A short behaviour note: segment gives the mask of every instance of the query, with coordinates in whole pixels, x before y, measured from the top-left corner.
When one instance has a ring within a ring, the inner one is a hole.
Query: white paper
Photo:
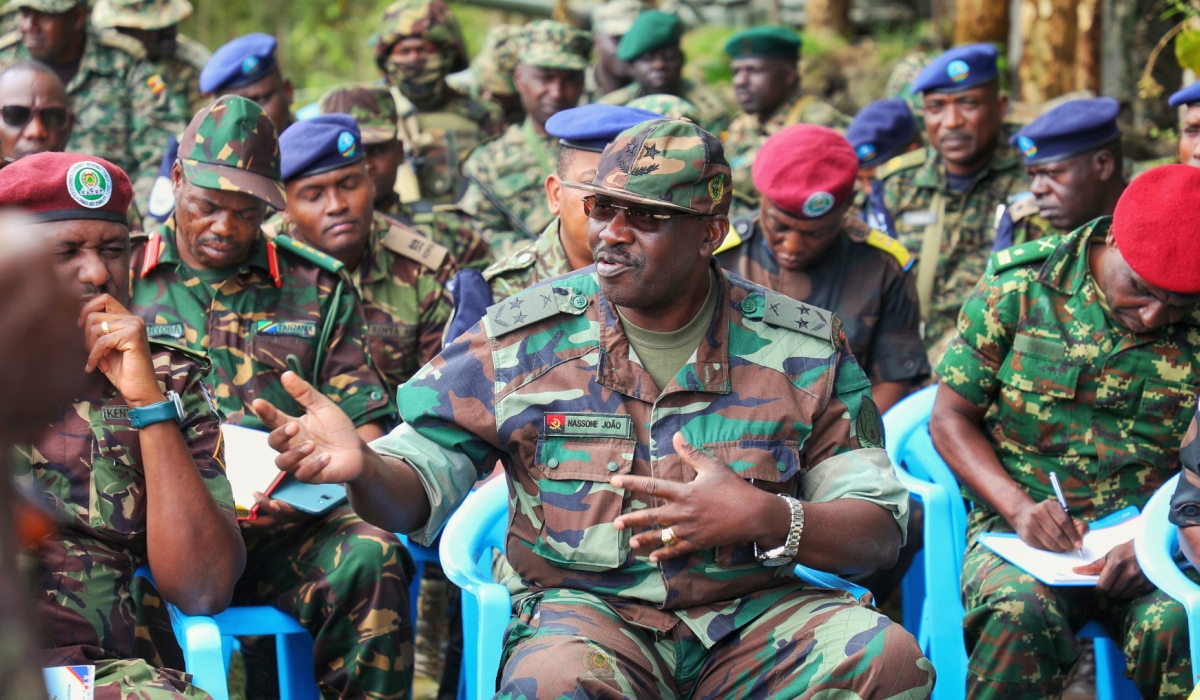
[[[1133,540],[1142,528],[1142,516],[1138,515],[1113,526],[1091,530],[1084,537],[1084,545],[1081,552],[1054,553],[1033,548],[1016,537],[993,534],[980,535],[980,542],[1005,559],[1048,585],[1095,585],[1100,577],[1075,574],[1072,569],[1100,559],[1117,546]]]
[[[281,472],[275,465],[275,459],[279,454],[267,444],[269,433],[230,424],[223,424],[221,428],[224,442],[227,477],[231,485],[234,502],[240,515],[245,515],[255,505],[254,492],[266,492]]]
[[[48,694],[48,700],[94,700],[94,688],[95,668],[94,664],[85,666],[71,666],[44,668],[43,675]]]

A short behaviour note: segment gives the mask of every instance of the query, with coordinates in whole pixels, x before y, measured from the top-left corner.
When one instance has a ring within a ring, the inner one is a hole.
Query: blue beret
[[[906,100],[898,98],[877,101],[863,108],[856,116],[846,132],[846,138],[854,148],[861,167],[867,168],[879,165],[893,157],[912,141],[917,132],[917,125]]]
[[[1100,146],[1119,138],[1120,134],[1116,121],[1119,105],[1117,101],[1108,97],[1074,100],[1065,103],[1045,113],[1019,131],[1010,139],[1010,143],[1021,151],[1026,165],[1033,165],[1060,160]]]
[[[362,161],[365,154],[356,120],[351,115],[334,113],[314,117],[308,120],[295,122],[285,130],[279,138],[281,158],[281,179],[286,182],[302,177],[314,175],[333,170]]]
[[[276,65],[275,52],[277,41],[273,36],[261,33],[252,33],[233,39],[216,50],[202,69],[199,79],[199,86],[202,93],[211,94],[225,88],[236,88],[255,82],[263,77]]]
[[[650,111],[609,104],[590,104],[561,111],[548,118],[545,124],[546,133],[561,140],[562,145],[576,149],[600,153],[622,131],[647,121],[661,119],[662,115]]]
[[[998,80],[999,74],[997,62],[999,52],[993,44],[981,43],[955,47],[944,52],[922,70],[912,84],[912,92],[919,93],[934,91],[939,92],[956,92]]]
[[[1200,81],[1198,81],[1172,94],[1169,99],[1169,105],[1173,107],[1200,102]]]

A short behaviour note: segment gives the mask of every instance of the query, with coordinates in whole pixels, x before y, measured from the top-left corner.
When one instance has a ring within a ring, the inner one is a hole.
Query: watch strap
[[[788,534],[784,544],[765,552],[760,551],[756,542],[754,546],[754,552],[760,563],[769,566],[779,566],[791,562],[799,550],[799,543],[803,532],[805,515],[802,502],[787,495],[777,494],[788,503],[791,513],[791,519]]]
[[[161,422],[170,420],[181,422],[184,416],[181,398],[175,391],[168,391],[166,401],[147,406],[129,409],[128,415],[132,427],[139,429]]]

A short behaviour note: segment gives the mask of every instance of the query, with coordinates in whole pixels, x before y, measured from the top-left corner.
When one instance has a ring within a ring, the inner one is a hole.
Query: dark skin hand
[[[632,549],[656,562],[723,545],[756,543],[764,551],[783,545],[790,528],[790,510],[783,499],[752,486],[721,461],[689,445],[679,432],[672,439],[677,454],[697,472],[696,480],[686,484],[649,477],[619,476],[610,479],[611,485],[645,495],[660,505],[621,516],[614,523],[618,530],[630,528],[639,530],[629,541]],[[900,548],[901,533],[891,514],[875,503],[847,498],[823,503],[804,502],[805,523],[796,562],[821,571],[851,573],[893,566]],[[665,547],[659,528],[669,526],[679,542]]]

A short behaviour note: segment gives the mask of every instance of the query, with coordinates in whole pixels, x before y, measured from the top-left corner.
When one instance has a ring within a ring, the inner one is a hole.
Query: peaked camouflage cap
[[[402,38],[419,37],[429,41],[444,51],[449,56],[447,74],[466,69],[469,64],[465,42],[458,22],[445,0],[399,0],[386,7],[377,33],[372,38],[377,66],[382,67],[393,46]]]
[[[550,20],[539,20],[525,25],[523,46],[519,56],[519,62],[530,66],[563,70],[582,71],[587,68],[592,46],[591,34],[561,22]]]
[[[57,14],[66,12],[78,6],[86,4],[87,0],[11,0],[3,6],[3,11],[15,10],[23,8],[27,8],[41,12],[53,14]]]
[[[696,123],[700,121],[698,108],[687,100],[679,96],[660,93],[639,97],[626,104],[627,107],[646,110],[674,119],[686,119]]]
[[[592,11],[592,21],[591,26],[594,33],[615,37],[619,37],[628,32],[636,19],[646,7],[642,0],[609,0],[594,7]]]
[[[285,190],[280,178],[280,153],[276,131],[270,119],[256,102],[240,96],[226,95],[219,98],[197,113],[183,134],[178,151],[178,157],[189,183],[208,189],[249,193],[280,211],[286,208]]]
[[[177,24],[192,13],[193,8],[188,0],[96,0],[91,17],[93,25],[102,28],[122,27],[147,30],[159,30]]]
[[[731,202],[731,170],[718,139],[695,124],[681,120],[655,120],[642,123],[622,132],[604,149],[595,179],[590,183],[567,181],[566,186],[629,201],[686,212],[707,215],[723,215],[728,213]]]
[[[495,94],[504,95],[516,95],[512,75],[519,60],[524,29],[521,25],[501,24],[492,27],[487,33],[483,47],[472,62],[471,71],[479,88]]]
[[[366,145],[385,143],[397,139],[398,131],[397,127],[398,115],[394,99],[389,90],[383,87],[360,85],[354,85],[334,88],[319,99],[320,114],[344,113],[352,116],[356,121],[361,134],[362,143]]]

